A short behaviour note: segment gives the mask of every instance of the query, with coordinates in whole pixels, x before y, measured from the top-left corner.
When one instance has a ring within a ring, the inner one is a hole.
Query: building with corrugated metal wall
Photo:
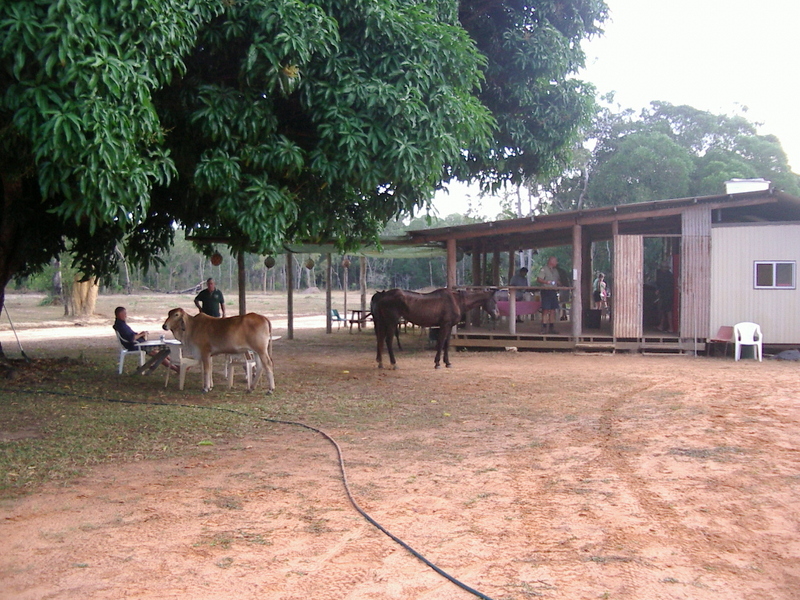
[[[800,345],[800,294],[796,282],[796,267],[800,262],[800,223],[733,223],[711,226],[711,275],[709,335],[713,335],[722,326],[731,326],[739,322],[748,321],[760,324],[766,344]]]

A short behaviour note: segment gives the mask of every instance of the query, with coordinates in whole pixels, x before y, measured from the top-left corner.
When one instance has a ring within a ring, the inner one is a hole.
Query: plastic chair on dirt
[[[715,351],[715,346],[719,344],[724,344],[724,356],[727,356],[729,346],[733,341],[734,334],[732,326],[720,326],[720,327],[716,335],[712,338],[708,340],[709,348],[714,355]]]
[[[257,362],[254,354],[251,350],[241,354],[230,354],[226,355],[225,370],[225,376],[228,381],[229,390],[233,385],[234,371],[236,362],[243,364],[244,368],[248,391],[251,388],[254,374],[257,368]]]
[[[347,323],[347,319],[339,314],[338,309],[331,309],[331,321],[338,323],[337,329],[341,328],[342,323]]]
[[[735,360],[738,361],[741,357],[741,350],[742,346],[753,346],[755,356],[761,363],[762,359],[762,334],[759,324],[748,322],[742,322],[734,325]]]
[[[123,372],[125,357],[130,354],[134,354],[138,353],[139,357],[139,367],[143,366],[145,362],[146,352],[137,346],[137,349],[131,350],[128,349],[124,346],[123,341],[118,331],[114,330],[121,347],[119,358],[118,373],[120,376]]]
[[[179,383],[179,390],[183,390],[184,388],[186,373],[189,368],[200,365],[200,360],[183,355],[182,349],[180,345],[176,345],[178,346],[171,352],[169,357],[172,365],[178,367]],[[172,367],[167,370],[165,381],[165,389],[168,385],[172,371]]]

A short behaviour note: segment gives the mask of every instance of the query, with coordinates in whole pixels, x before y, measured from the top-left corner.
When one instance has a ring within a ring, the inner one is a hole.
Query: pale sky
[[[606,0],[610,11],[604,35],[584,43],[587,67],[578,77],[594,84],[601,95],[614,90],[616,103],[638,112],[655,100],[687,105],[716,114],[734,114],[748,108],[743,114],[750,122],[761,123],[758,133],[777,135],[795,173],[800,172],[800,3],[796,0],[675,0],[668,2],[649,2],[641,0]],[[470,198],[483,206],[482,214],[493,219],[499,209],[498,203],[488,198],[478,199],[476,192],[458,184],[449,196],[440,193],[434,203],[442,216],[466,212]]]

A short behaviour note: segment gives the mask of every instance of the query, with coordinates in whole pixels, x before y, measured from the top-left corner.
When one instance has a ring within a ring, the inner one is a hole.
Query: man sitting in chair
[[[128,350],[138,350],[137,343],[143,341],[147,341],[148,333],[146,332],[135,333],[127,323],[127,312],[125,308],[120,306],[115,309],[115,320],[113,328],[119,334],[122,345]],[[170,350],[167,348],[158,349],[157,347],[147,354],[154,357],[159,355],[163,355],[162,360],[156,360],[150,370],[154,370],[159,364],[164,364],[165,367],[171,368],[175,371],[179,371],[177,367],[172,365],[168,357]]]

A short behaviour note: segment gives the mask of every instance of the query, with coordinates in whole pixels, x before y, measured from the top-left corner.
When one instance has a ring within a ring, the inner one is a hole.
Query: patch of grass
[[[495,495],[497,495],[492,493],[481,493],[476,496],[465,501],[464,504],[465,507],[469,508],[473,506],[480,501]]]
[[[243,508],[241,500],[231,496],[222,495],[218,495],[212,502],[216,507],[231,510],[240,510]]]
[[[212,447],[197,447],[202,440],[243,437],[263,424],[260,420],[217,410],[204,399],[206,406],[202,408],[187,408],[168,403],[175,399],[165,396],[160,379],[110,375],[108,369],[87,361],[64,363],[60,361],[38,361],[38,371],[24,373],[18,386],[0,385],[0,421],[3,434],[0,444],[0,496],[16,495],[47,481],[68,481],[83,474],[91,466],[113,461],[127,462],[214,451]],[[159,406],[132,403],[153,401],[169,404]],[[219,408],[242,408],[227,403]]]

